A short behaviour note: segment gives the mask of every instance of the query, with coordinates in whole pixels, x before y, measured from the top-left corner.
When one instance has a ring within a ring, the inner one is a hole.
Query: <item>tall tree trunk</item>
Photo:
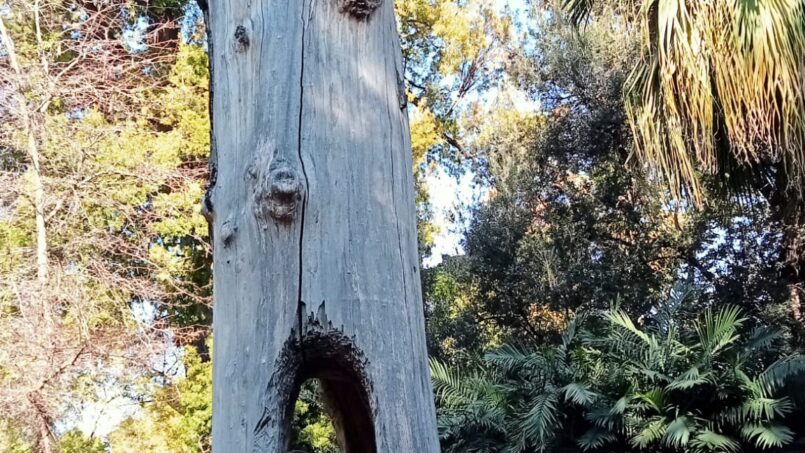
[[[788,291],[788,301],[792,317],[802,326],[805,325],[805,318],[802,313],[805,296],[805,202],[801,195],[790,189],[784,166],[780,164],[776,171],[777,176],[773,191],[767,198],[771,206],[773,218],[782,226],[782,236],[780,256],[780,276]]]
[[[52,443],[53,437],[53,433],[51,427],[52,422],[44,405],[42,400],[42,396],[38,391],[34,391],[28,394],[28,400],[34,410],[36,419],[36,426],[38,430],[36,441],[36,449],[37,453],[52,453],[53,449]]]
[[[37,453],[52,453],[53,449],[51,443],[51,436],[49,426],[47,425],[45,420],[39,420],[39,435],[37,447]]]
[[[45,218],[44,184],[41,174],[39,145],[36,138],[37,126],[35,119],[36,112],[30,109],[25,95],[26,77],[19,63],[14,44],[5,26],[2,16],[0,16],[0,35],[7,53],[11,67],[16,79],[14,82],[16,98],[20,114],[20,123],[26,138],[26,149],[30,160],[32,173],[32,181],[34,188],[34,196],[37,276],[40,283],[44,284],[47,279],[48,270],[47,241]],[[37,19],[37,33],[39,31]]]
[[[212,71],[213,151],[210,193],[204,202],[214,229],[215,358],[214,363],[213,452],[286,452],[293,408],[302,381],[318,377],[343,451],[355,453],[390,452],[438,452],[434,406],[425,349],[424,321],[419,276],[411,151],[400,53],[392,0],[230,0],[210,3],[209,19]]]
[[[40,156],[39,149],[34,131],[33,119],[29,116],[27,135],[27,150],[32,164],[33,176],[32,180],[34,187],[35,224],[36,232],[36,245],[37,277],[40,284],[45,284],[47,280],[48,272],[47,239],[45,220],[45,212],[44,185],[41,174],[40,168]]]
[[[782,262],[782,276],[788,289],[789,304],[793,318],[802,324],[805,323],[802,311],[802,304],[805,297],[805,217],[805,209],[798,205],[800,200],[790,200],[781,208],[785,211],[783,215]]]

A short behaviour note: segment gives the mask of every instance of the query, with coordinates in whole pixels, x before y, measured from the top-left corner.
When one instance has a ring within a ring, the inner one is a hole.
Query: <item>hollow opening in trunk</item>
[[[295,376],[294,387],[286,406],[286,414],[294,413],[293,417],[286,418],[291,424],[290,446],[289,451],[297,450],[309,453],[377,453],[374,423],[375,416],[371,399],[372,389],[366,371],[367,361],[352,340],[327,324],[323,325],[311,316],[301,343],[295,342],[288,353],[293,358],[290,373]],[[325,449],[311,444],[310,435],[316,431],[321,435],[332,436],[337,449]],[[299,414],[306,409],[309,414]],[[306,434],[304,423],[309,426]]]
[[[295,403],[291,432],[290,452],[319,453],[339,453],[376,452],[373,425],[365,406],[360,390],[348,382],[337,379],[308,379],[301,386],[299,395]]]

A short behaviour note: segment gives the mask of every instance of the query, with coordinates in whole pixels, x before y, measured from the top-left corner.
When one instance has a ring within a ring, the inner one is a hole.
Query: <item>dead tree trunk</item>
[[[301,383],[307,378],[320,378],[343,451],[357,453],[390,452],[438,452],[433,401],[426,354],[416,239],[412,166],[401,58],[392,0],[232,0],[211,2],[208,13],[213,75],[213,152],[211,188],[205,203],[214,228],[214,284],[215,310],[213,452],[287,452],[293,406]]]

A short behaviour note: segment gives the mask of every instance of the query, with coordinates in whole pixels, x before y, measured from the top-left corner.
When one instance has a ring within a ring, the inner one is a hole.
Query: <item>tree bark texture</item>
[[[392,0],[230,0],[210,2],[208,14],[212,64],[213,153],[210,191],[204,203],[214,231],[214,355],[213,452],[287,452],[293,406],[302,381],[318,377],[343,451],[356,453],[387,452],[438,452],[434,407],[427,361],[417,250],[411,151],[401,57]]]

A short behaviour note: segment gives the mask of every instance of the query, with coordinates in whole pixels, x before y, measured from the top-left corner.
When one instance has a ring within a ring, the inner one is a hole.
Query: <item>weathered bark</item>
[[[213,185],[205,202],[214,230],[215,359],[214,363],[213,452],[287,452],[293,404],[303,380],[319,377],[344,452],[438,452],[433,399],[427,364],[418,266],[410,142],[404,94],[399,75],[403,73],[392,0],[234,0],[210,3],[209,24],[213,72]]]

